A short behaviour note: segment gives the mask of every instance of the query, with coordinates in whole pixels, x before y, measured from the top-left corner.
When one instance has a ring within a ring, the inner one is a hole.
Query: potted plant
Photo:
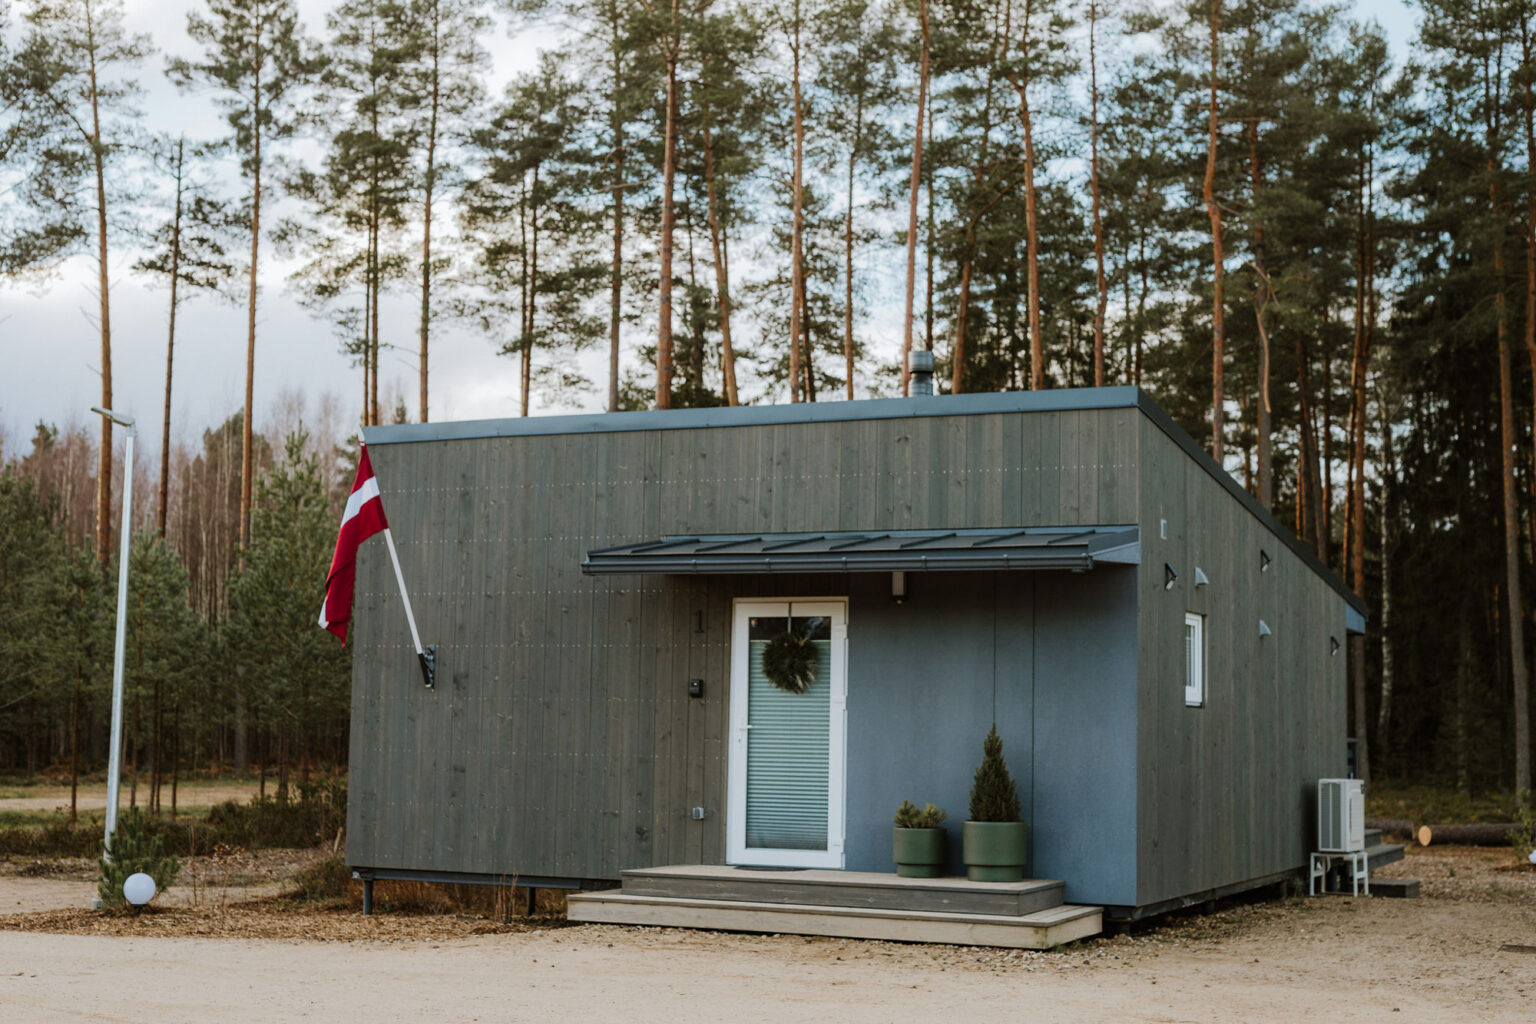
[[[910,801],[903,801],[894,817],[893,842],[893,854],[899,877],[923,878],[940,877],[945,859],[945,831],[941,826],[947,813],[930,802],[920,809]]]
[[[1018,881],[1022,879],[1026,853],[1026,827],[1020,819],[1021,807],[1016,785],[1008,770],[1002,754],[1002,743],[994,724],[984,742],[984,757],[975,775],[971,793],[970,818],[963,823],[963,859],[967,867],[967,878],[973,881]]]

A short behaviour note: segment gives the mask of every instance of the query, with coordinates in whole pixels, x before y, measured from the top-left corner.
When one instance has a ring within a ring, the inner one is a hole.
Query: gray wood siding
[[[849,582],[841,577],[586,578],[578,567],[585,551],[669,534],[1123,524],[1138,521],[1138,409],[1119,408],[425,441],[372,445],[371,455],[424,642],[438,644],[438,689],[422,689],[384,543],[370,540],[359,554],[355,618],[348,860],[369,867],[613,879],[626,866],[723,862],[730,606],[733,596],[849,594]],[[685,696],[689,677],[706,680],[702,701]],[[701,823],[688,814],[697,805],[711,812]]]
[[[1345,642],[1345,600],[1153,423],[1145,418],[1139,427],[1142,563],[1139,569],[1138,902],[1142,906],[1303,867],[1315,841],[1315,781],[1345,773],[1345,655],[1330,656],[1330,636]],[[1186,611],[1205,616],[1205,705],[1185,707],[1183,634]],[[1173,590],[1164,590],[1164,563],[1180,574]],[[1194,587],[1197,565],[1210,577],[1209,586]],[[1261,549],[1273,558],[1268,572],[1260,572]],[[1268,623],[1274,635],[1259,639],[1259,619]]]

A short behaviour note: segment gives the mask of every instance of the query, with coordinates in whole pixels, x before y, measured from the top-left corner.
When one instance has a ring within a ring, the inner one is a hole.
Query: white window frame
[[[1185,654],[1185,703],[1187,707],[1202,707],[1205,702],[1205,665],[1204,616],[1193,612],[1186,612],[1184,621],[1186,631]],[[1188,631],[1192,626],[1194,630],[1194,643],[1195,657],[1192,663],[1189,658]]]

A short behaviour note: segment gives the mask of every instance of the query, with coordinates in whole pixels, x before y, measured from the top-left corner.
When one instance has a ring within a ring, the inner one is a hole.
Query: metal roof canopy
[[[581,569],[587,575],[632,574],[725,574],[877,572],[902,571],[1091,570],[1096,563],[1135,564],[1140,562],[1139,527],[1133,525],[1087,528],[1058,528],[927,530],[664,537],[658,540],[588,552]]]

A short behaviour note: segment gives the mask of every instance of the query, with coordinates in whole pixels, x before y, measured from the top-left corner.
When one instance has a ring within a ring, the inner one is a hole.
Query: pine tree
[[[343,339],[343,347],[363,368],[363,425],[383,423],[380,405],[381,297],[388,284],[405,278],[410,264],[404,233],[414,169],[411,163],[414,95],[410,69],[421,41],[413,37],[412,12],[394,0],[347,0],[328,14],[328,63],[318,79],[318,101],[333,112],[334,124],[321,170],[299,174],[290,187],[314,206],[320,224],[285,226],[284,235],[302,238],[308,260],[296,273],[308,305],[328,314]]]
[[[887,17],[887,8],[870,0],[845,0],[828,9],[825,19],[826,40],[819,79],[820,92],[826,97],[825,131],[835,143],[826,147],[826,173],[833,174],[833,162],[846,163],[843,228],[842,307],[844,373],[847,399],[854,400],[855,362],[862,349],[854,334],[857,316],[856,247],[871,242],[871,228],[856,223],[856,216],[877,206],[885,197],[861,195],[858,186],[876,183],[895,161],[897,141],[887,124],[900,94],[897,64],[900,52],[898,23]]]
[[[21,266],[62,258],[93,242],[96,267],[97,320],[100,342],[101,408],[113,408],[113,388],[109,268],[111,208],[133,176],[117,172],[137,112],[134,105],[139,85],[127,75],[149,54],[148,40],[125,30],[121,0],[37,0],[27,11],[25,40],[10,61],[2,91],[16,103],[20,115],[17,136],[31,163],[22,199],[35,215],[15,237],[6,240],[7,255],[0,256],[0,266]],[[111,553],[112,423],[102,416],[97,476],[96,528],[98,561],[105,567]]]
[[[428,421],[429,338],[436,311],[433,301],[433,282],[445,268],[445,260],[433,254],[434,203],[444,185],[452,182],[454,169],[446,143],[465,134],[469,112],[483,99],[481,80],[490,60],[479,39],[489,25],[478,0],[410,0],[407,6],[406,42],[413,55],[409,68],[412,78],[407,105],[417,112],[410,131],[418,182],[421,223],[418,420]]]
[[[239,218],[225,203],[208,194],[206,184],[200,181],[189,161],[198,159],[197,147],[188,155],[185,137],[159,139],[157,168],[169,178],[171,217],[156,230],[150,240],[150,251],[133,265],[137,271],[165,276],[169,287],[166,373],[156,530],[163,539],[166,535],[171,457],[172,387],[177,314],[182,297],[181,288],[218,293],[227,286],[238,268],[226,248],[239,225]]]
[[[603,210],[589,202],[598,162],[583,144],[581,88],[565,76],[553,58],[546,58],[537,70],[510,83],[505,102],[470,139],[475,167],[465,191],[462,214],[476,264],[474,279],[488,294],[470,310],[486,332],[503,337],[501,353],[519,355],[519,414],[528,416],[535,379],[555,395],[584,387],[586,382],[566,364],[536,364],[535,351],[541,348],[576,350],[592,344],[602,332],[589,302],[605,279],[596,248]],[[518,313],[518,330],[511,338],[505,336],[508,311]]]
[[[316,456],[303,454],[308,437],[302,430],[285,438],[283,458],[262,477],[253,514],[253,542],[230,582],[231,616],[222,638],[229,655],[242,670],[240,678],[253,709],[278,742],[280,797],[286,792],[287,766],[296,759],[306,779],[314,764],[317,736],[342,733],[350,692],[350,653],[314,623],[314,610],[322,604],[325,576],[334,548],[335,520]]]
[[[175,59],[168,64],[171,76],[181,87],[213,89],[230,130],[227,140],[239,155],[242,173],[249,183],[250,255],[248,269],[246,374],[242,448],[240,543],[242,550],[250,544],[250,507],[255,468],[252,425],[260,253],[263,174],[272,156],[262,148],[291,137],[299,128],[298,105],[303,89],[324,66],[300,27],[295,0],[207,0],[207,15],[188,14],[188,33],[203,50],[198,59]]]

